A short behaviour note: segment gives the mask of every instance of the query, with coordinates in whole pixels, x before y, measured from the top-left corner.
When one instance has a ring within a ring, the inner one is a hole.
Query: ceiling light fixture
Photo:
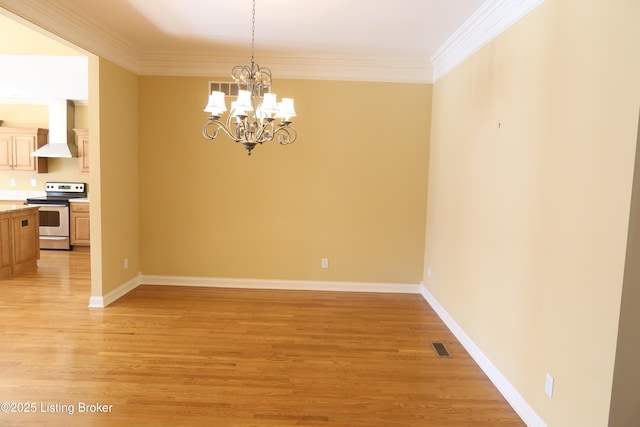
[[[227,111],[224,92],[212,91],[204,111],[211,113],[203,129],[203,136],[208,139],[215,139],[221,130],[233,140],[242,144],[250,156],[255,146],[273,140],[277,135],[277,141],[283,145],[293,143],[297,137],[297,133],[294,128],[290,126],[292,117],[296,116],[292,98],[283,98],[281,102],[277,102],[276,94],[270,91],[272,80],[270,68],[261,67],[254,62],[255,26],[255,0],[253,0],[252,21],[251,66],[234,66],[230,75],[238,86],[238,95],[237,100],[231,103],[231,109],[226,120],[222,119],[222,114]],[[208,130],[210,126],[214,127],[213,133]],[[279,124],[275,123],[276,119],[280,119]]]

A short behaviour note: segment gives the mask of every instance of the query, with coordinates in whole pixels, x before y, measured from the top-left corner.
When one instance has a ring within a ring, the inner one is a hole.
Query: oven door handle
[[[39,207],[65,207],[68,205],[62,204],[30,204],[30,203],[26,205],[28,206]]]
[[[50,236],[42,235],[38,237],[41,239],[39,240],[64,240],[68,239],[68,236]]]

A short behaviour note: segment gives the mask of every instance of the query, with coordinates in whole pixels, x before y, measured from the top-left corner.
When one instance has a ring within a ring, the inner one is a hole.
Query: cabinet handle
[[[29,220],[27,219],[25,219],[21,221],[21,226],[24,227],[29,225]]]

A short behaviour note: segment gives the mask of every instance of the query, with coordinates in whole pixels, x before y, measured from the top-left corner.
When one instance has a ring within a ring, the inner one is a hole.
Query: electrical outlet
[[[550,375],[547,372],[545,382],[545,393],[550,397],[554,396],[553,395],[554,382],[554,378]]]
[[[13,178],[10,179],[10,184],[11,186],[15,186],[16,184],[16,180]]]
[[[124,269],[128,269],[129,263],[128,258],[125,258],[124,261]]]
[[[429,265],[427,268],[427,277],[430,278],[431,276],[431,268]]]
[[[37,186],[37,180],[35,179],[31,179],[30,182],[31,186],[33,186],[33,187]]]
[[[324,270],[325,269],[329,268],[329,262],[328,258],[322,258],[321,262],[321,266]]]

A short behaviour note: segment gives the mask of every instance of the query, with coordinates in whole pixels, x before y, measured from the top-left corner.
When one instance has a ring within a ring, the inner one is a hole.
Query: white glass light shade
[[[231,110],[230,114],[232,117],[245,116],[247,115],[245,109],[239,106],[237,101],[233,101],[231,104]]]
[[[215,116],[220,116],[223,112],[227,111],[225,100],[225,93],[218,91],[213,91],[209,97],[208,103],[204,110],[206,112],[208,112]]]
[[[272,117],[278,112],[277,97],[275,93],[264,93],[263,100],[261,106],[262,111],[266,114]]]
[[[236,102],[236,108],[241,109],[247,111],[252,111],[253,109],[252,101],[251,97],[252,95],[250,91],[242,90],[238,90],[238,96]]]
[[[267,118],[270,118],[271,116],[270,114],[266,112],[262,106],[263,105],[261,105],[256,108],[256,110],[255,117],[261,121]]]
[[[296,115],[294,107],[294,100],[291,98],[283,98],[281,103],[277,104],[279,105],[278,117],[282,118],[285,121],[290,121],[291,117],[295,117]]]

